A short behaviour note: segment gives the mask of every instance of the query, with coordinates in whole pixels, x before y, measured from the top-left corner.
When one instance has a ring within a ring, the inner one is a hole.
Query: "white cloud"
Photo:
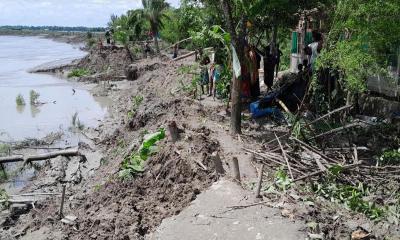
[[[141,0],[0,0],[0,9],[2,9],[2,13],[0,15],[0,25],[31,25],[35,26],[44,25],[75,26],[105,26],[107,23],[111,14],[115,14],[119,15],[126,12],[127,10],[141,7]],[[179,6],[179,0],[167,0],[171,5],[176,7]]]

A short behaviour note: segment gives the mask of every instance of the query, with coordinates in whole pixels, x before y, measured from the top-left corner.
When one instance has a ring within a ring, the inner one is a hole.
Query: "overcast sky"
[[[0,25],[18,25],[41,26],[46,25],[55,26],[87,26],[91,27],[98,26],[106,26],[111,14],[115,14],[119,15],[126,12],[127,10],[141,7],[141,0],[0,0]],[[171,5],[177,7],[179,3],[179,0],[167,0]]]

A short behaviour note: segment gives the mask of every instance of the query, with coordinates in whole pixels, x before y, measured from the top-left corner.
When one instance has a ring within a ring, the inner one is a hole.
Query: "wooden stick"
[[[330,158],[322,153],[317,149],[309,145],[298,139],[294,137],[291,137],[291,139],[295,141],[301,145],[302,145],[307,148],[311,151],[319,155],[326,160],[331,162],[339,164],[339,162],[331,158]]]
[[[283,166],[287,166],[286,164],[277,160],[275,160],[272,158],[263,154],[257,152],[252,150],[243,148],[243,150],[248,151],[246,152],[252,153],[262,158],[263,159],[267,160],[279,165]],[[295,169],[291,169],[294,171],[298,173],[302,173],[302,172],[294,168]]]
[[[63,217],[63,210],[65,198],[66,185],[61,186],[63,187],[62,192],[61,201],[59,213],[59,218],[62,219]]]
[[[240,172],[239,166],[238,159],[237,157],[233,157],[232,161],[233,165],[233,177],[236,181],[240,182],[241,181]]]
[[[174,59],[171,60],[173,61],[178,61],[194,55],[196,54],[196,51],[193,51],[191,52],[181,56]]]
[[[225,172],[223,167],[222,162],[218,153],[219,152],[213,152],[211,156],[212,159],[216,170],[217,174],[223,175]]]
[[[324,133],[323,133],[311,138],[312,139],[314,139],[319,138],[324,136],[333,134],[347,129],[359,126],[360,126],[362,125],[358,122],[354,123],[353,123],[337,128],[333,129]]]
[[[347,109],[352,107],[352,105],[346,105],[342,107],[341,107],[330,112],[314,120],[309,124],[311,124],[315,123],[323,119],[324,119],[333,114]]]
[[[172,45],[170,45],[170,46],[166,48],[161,50],[162,51],[168,50],[170,48],[174,47],[174,46],[183,42],[188,41],[192,39],[192,37],[190,37],[185,39],[184,39],[177,42]]]
[[[42,154],[27,156],[25,157],[21,155],[10,156],[6,157],[0,157],[0,163],[1,163],[24,162],[26,162],[25,163],[34,161],[45,160],[57,157],[58,156],[67,156],[65,157],[72,156],[83,156],[84,158],[84,155],[80,153],[78,148],[74,148],[76,149],[70,149],[52,152]]]
[[[171,141],[174,143],[178,141],[180,137],[179,134],[179,130],[175,121],[171,121],[168,125],[169,134],[171,138]]]
[[[280,149],[281,147],[282,154],[286,162],[288,169],[289,172],[292,179],[293,180],[294,180],[293,173],[292,173],[290,165],[286,155],[286,153],[282,146],[280,141],[275,133],[274,134],[278,142]]]
[[[307,179],[308,178],[322,174],[326,172],[326,170],[322,170],[318,171],[311,173],[307,175],[294,180],[294,182],[295,182]],[[360,163],[350,164],[352,165],[343,166],[343,170],[351,169],[351,168],[359,166],[362,162],[358,162]]]
[[[260,169],[258,175],[258,179],[256,191],[256,198],[260,198],[261,197],[260,193],[262,184],[263,172],[264,168],[264,164],[261,164]]]
[[[196,163],[206,171],[208,171],[208,169],[202,162],[198,160],[194,160]]]

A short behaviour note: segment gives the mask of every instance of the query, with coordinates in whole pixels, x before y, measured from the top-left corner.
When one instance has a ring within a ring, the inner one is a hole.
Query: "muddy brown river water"
[[[80,122],[89,127],[93,127],[97,125],[99,120],[103,118],[107,111],[107,106],[101,99],[97,99],[92,96],[89,91],[80,85],[52,75],[46,74],[28,73],[29,70],[39,65],[56,61],[66,61],[82,57],[87,53],[80,50],[79,47],[42,38],[34,37],[0,36],[0,140],[5,141],[16,141],[28,138],[41,138],[52,132],[67,131],[71,124],[73,115],[77,112]],[[40,94],[39,101],[47,103],[39,106],[31,106],[29,103],[29,93],[32,89]],[[26,106],[17,106],[16,101],[16,97],[20,94],[25,98]]]

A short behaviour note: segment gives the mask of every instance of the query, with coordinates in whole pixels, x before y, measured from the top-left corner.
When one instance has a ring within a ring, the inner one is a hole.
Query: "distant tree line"
[[[100,27],[88,27],[78,26],[74,27],[58,26],[23,26],[19,25],[15,26],[10,26],[6,25],[8,26],[0,26],[0,30],[7,30],[20,31],[24,30],[35,31],[52,31],[77,32],[104,32],[106,28]]]

